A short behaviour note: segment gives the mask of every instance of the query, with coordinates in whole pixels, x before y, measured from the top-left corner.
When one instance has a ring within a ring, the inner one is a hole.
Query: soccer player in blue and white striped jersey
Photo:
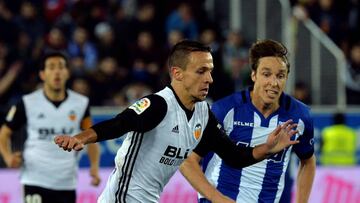
[[[221,160],[216,154],[210,153],[203,160],[203,169],[208,180],[219,191],[237,202],[279,202],[284,186],[284,180],[285,174],[289,161],[292,149],[300,159],[300,165],[297,184],[297,202],[307,202],[310,193],[315,172],[315,162],[313,140],[313,121],[308,107],[304,104],[292,97],[284,93],[284,91],[290,68],[287,58],[287,50],[282,44],[272,40],[264,40],[254,43],[250,50],[250,64],[252,69],[251,78],[254,83],[251,88],[233,94],[214,103],[212,107],[213,112],[226,133],[238,146],[249,147],[253,147],[265,142],[269,133],[279,125],[289,119],[291,119],[298,124],[297,128],[298,132],[292,139],[300,140],[300,143],[286,148],[280,152],[269,157],[258,163],[242,169],[234,169]],[[199,202],[204,203],[209,201],[201,197]]]

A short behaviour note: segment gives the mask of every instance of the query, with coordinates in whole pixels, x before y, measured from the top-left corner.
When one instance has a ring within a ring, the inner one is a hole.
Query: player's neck
[[[266,103],[262,101],[260,97],[253,93],[253,90],[250,94],[252,103],[261,114],[266,118],[269,116],[279,108],[280,106],[278,102],[274,103]]]
[[[55,90],[54,90],[49,87],[45,85],[44,88],[44,92],[47,98],[52,101],[62,101],[64,100],[66,96],[65,91],[65,89]]]
[[[187,109],[192,111],[194,108],[196,103],[191,97],[187,96],[186,91],[179,85],[174,84],[176,83],[171,83],[171,85],[175,93],[181,102],[183,106]]]

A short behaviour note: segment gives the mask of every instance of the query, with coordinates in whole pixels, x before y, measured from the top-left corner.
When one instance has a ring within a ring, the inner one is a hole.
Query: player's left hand
[[[101,180],[99,175],[99,171],[98,167],[91,167],[90,170],[90,176],[92,177],[91,181],[91,185],[96,186],[98,186],[100,184]]]
[[[266,144],[267,145],[269,150],[269,154],[273,154],[278,152],[291,145],[293,145],[299,143],[299,141],[295,140],[291,140],[291,137],[297,133],[298,133],[298,130],[294,130],[297,126],[298,125],[291,120],[289,120],[284,123],[276,128],[268,137]]]

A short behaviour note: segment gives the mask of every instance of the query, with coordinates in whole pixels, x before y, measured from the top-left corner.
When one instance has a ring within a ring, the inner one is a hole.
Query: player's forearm
[[[306,160],[302,160],[300,166],[297,179],[297,189],[296,202],[299,203],[307,203],[310,195],[314,177],[315,176],[316,162],[314,154],[313,156]]]
[[[262,144],[260,145],[259,145],[255,147],[254,148],[252,154],[255,160],[259,161],[263,160],[267,158],[271,155],[270,151],[270,147],[266,144]]]
[[[196,154],[192,153],[181,165],[179,169],[182,174],[193,187],[193,188],[197,191],[207,199],[214,203],[222,203],[226,202],[230,203],[231,202],[235,203],[235,202],[221,194],[214,186],[209,183],[205,176],[200,167],[199,162],[201,158]]]
[[[99,145],[97,143],[93,143],[88,145],[88,149],[87,150],[90,163],[91,168],[97,168],[99,167],[100,153]]]
[[[74,136],[76,138],[83,144],[87,144],[94,143],[97,141],[97,133],[91,128],[89,128]]]
[[[0,130],[0,152],[4,159],[7,159],[10,155],[11,157],[12,150],[11,152],[10,141],[10,137],[12,132],[11,131],[7,126],[2,126]]]

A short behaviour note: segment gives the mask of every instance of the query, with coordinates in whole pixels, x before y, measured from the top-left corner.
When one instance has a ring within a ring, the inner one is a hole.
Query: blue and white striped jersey
[[[280,108],[276,111],[266,118],[255,108],[251,101],[250,89],[233,94],[218,101],[212,105],[212,110],[218,120],[223,126],[228,136],[239,145],[252,147],[266,142],[268,135],[280,124],[290,119],[297,123],[299,132],[293,139],[298,139],[300,143],[289,147],[265,160],[240,170],[234,169],[227,165],[215,154],[209,154],[204,158],[203,167],[206,176],[211,183],[221,192],[225,195],[230,197],[238,202],[278,202],[284,187],[284,178],[290,157],[291,149],[295,152],[300,159],[306,159],[311,157],[314,152],[313,141],[313,122],[310,113],[309,108],[304,104],[290,96],[283,93],[280,99]]]

